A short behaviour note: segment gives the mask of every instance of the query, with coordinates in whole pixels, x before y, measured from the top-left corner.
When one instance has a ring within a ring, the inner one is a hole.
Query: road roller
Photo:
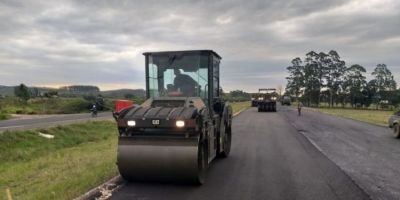
[[[258,105],[258,112],[275,112],[277,111],[276,107],[276,103],[278,98],[278,94],[274,88],[260,88],[259,91],[258,102],[257,107]]]
[[[232,107],[220,97],[220,65],[221,57],[215,52],[211,50],[192,50],[187,51],[149,52],[144,53],[145,59],[146,100],[143,104],[131,106],[113,114],[117,121],[119,136],[117,158],[117,166],[122,177],[128,181],[185,182],[189,183],[204,184],[207,169],[215,158],[225,158],[230,154],[232,135]]]

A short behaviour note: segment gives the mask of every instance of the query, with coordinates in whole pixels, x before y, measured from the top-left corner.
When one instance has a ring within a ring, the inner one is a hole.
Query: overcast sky
[[[146,51],[202,49],[213,49],[223,57],[221,84],[224,90],[242,89],[248,91],[255,91],[260,87],[275,87],[286,84],[286,68],[294,57],[302,57],[310,50],[327,52],[332,49],[337,50],[348,65],[357,63],[366,67],[369,74],[378,63],[385,63],[395,75],[396,80],[400,81],[400,0],[355,0],[351,1],[329,0],[287,0],[235,1],[231,0],[219,1],[150,1],[121,1],[81,0],[50,1],[0,0],[0,85],[13,85],[23,82],[29,85],[54,86],[73,84],[83,84],[98,85],[102,90],[120,88],[144,88],[144,58],[141,54]]]

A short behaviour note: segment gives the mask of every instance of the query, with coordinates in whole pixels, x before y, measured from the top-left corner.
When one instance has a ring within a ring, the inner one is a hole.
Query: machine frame
[[[116,117],[120,134],[118,148],[117,164],[122,177],[131,181],[146,181],[150,180],[163,181],[184,181],[202,184],[205,180],[205,172],[212,160],[217,157],[226,157],[230,154],[231,139],[232,109],[229,104],[221,99],[219,87],[219,65],[221,58],[218,54],[211,50],[195,50],[190,51],[144,52],[146,68],[146,95],[147,99],[141,106],[134,106],[121,111]],[[194,55],[207,56],[208,81],[207,86],[208,99],[194,96],[152,96],[150,89],[149,59],[153,56],[184,57],[182,56]],[[178,128],[178,121],[182,122],[186,126]],[[133,121],[134,127],[128,124]]]

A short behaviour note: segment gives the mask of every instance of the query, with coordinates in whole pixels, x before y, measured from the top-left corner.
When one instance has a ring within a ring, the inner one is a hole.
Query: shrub
[[[11,117],[7,114],[0,111],[0,120],[5,120],[10,118]]]
[[[396,107],[394,110],[393,114],[397,114],[400,113],[400,107]]]
[[[59,113],[67,114],[84,112],[88,111],[91,108],[92,104],[92,103],[86,100],[78,98],[79,99],[73,99],[67,102],[63,105],[61,107],[59,110]]]

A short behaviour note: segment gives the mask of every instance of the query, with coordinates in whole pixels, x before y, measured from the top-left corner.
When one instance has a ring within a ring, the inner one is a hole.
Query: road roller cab
[[[197,50],[193,51],[151,52],[144,53],[146,66],[146,92],[147,100],[141,105],[128,108],[120,112],[117,117],[119,136],[117,163],[121,176],[130,181],[183,181],[199,183],[204,183],[205,173],[211,161],[217,157],[227,157],[230,151],[232,112],[231,106],[220,98],[219,75],[219,66],[221,58],[218,54],[210,50]]]

